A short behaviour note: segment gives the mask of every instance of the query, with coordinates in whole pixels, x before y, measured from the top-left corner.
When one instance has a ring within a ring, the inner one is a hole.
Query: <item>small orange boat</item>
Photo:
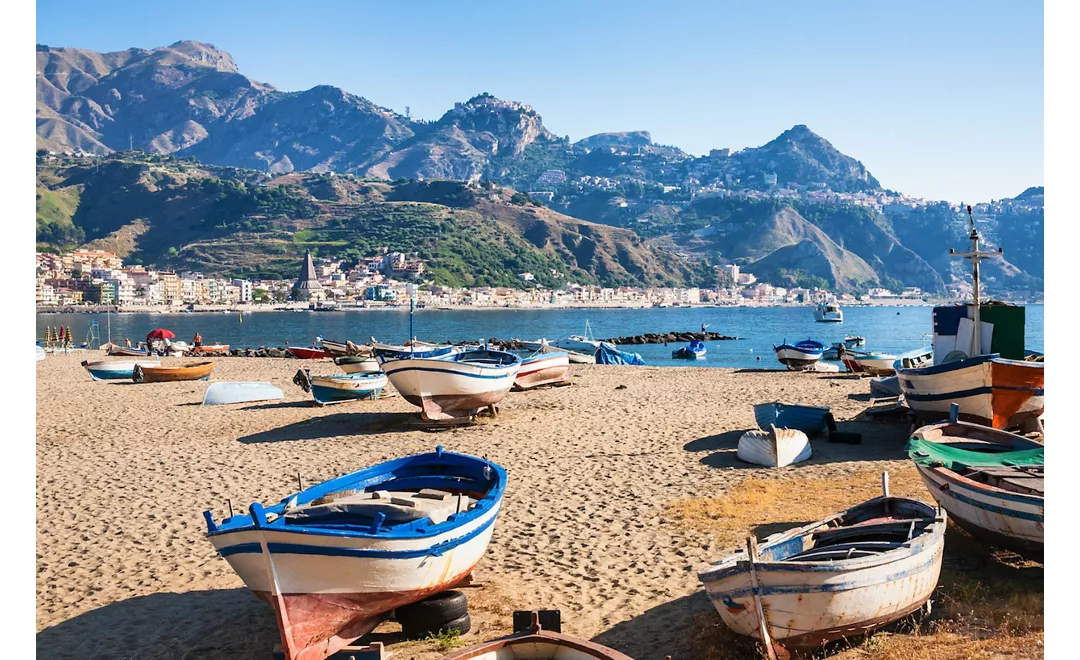
[[[136,365],[132,373],[132,380],[137,383],[164,382],[204,380],[208,380],[214,365],[213,361],[185,365],[144,367],[140,365]]]

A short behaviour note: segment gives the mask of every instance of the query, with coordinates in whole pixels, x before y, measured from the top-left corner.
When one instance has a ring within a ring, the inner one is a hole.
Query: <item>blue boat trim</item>
[[[234,554],[255,553],[261,553],[261,544],[257,542],[252,542],[250,543],[243,543],[222,548],[218,552],[223,558]]]
[[[1009,517],[1038,522],[1044,522],[1044,515],[1008,509],[984,502],[967,496],[960,493],[955,492],[950,488],[948,496],[977,508]],[[988,495],[992,497],[997,497],[996,493],[995,495]]]
[[[985,492],[981,489],[974,488],[964,481],[959,480],[952,471],[944,468],[931,468],[916,465],[920,472],[931,471],[937,476],[949,482],[950,493],[957,494],[951,489],[958,488],[971,492],[983,494],[989,497],[1035,506],[1044,506],[1044,498],[1005,491]],[[936,484],[933,488],[939,488]]]
[[[498,379],[509,378],[514,375],[510,373],[498,374],[476,374],[447,369],[443,369],[432,367],[407,366],[395,369],[384,367],[384,372],[388,375],[395,373],[409,371],[418,371],[438,373],[445,373],[473,378],[484,379]],[[505,367],[501,366],[495,368],[504,369]],[[470,365],[473,366],[481,366],[479,365]]]
[[[1002,358],[998,353],[981,355],[940,365],[932,365],[923,367],[904,369],[904,373],[916,376],[931,375],[946,373],[986,363],[992,361],[1002,364],[1042,369],[1043,363]]]
[[[924,394],[912,392],[904,392],[905,398],[915,401],[931,402],[965,398],[985,394],[991,394],[994,390],[1015,391],[1033,391],[1035,396],[1044,396],[1044,388],[1038,388],[1012,387],[1003,386],[985,386],[961,391],[935,394]],[[905,387],[909,388],[914,387],[911,383],[905,382]]]

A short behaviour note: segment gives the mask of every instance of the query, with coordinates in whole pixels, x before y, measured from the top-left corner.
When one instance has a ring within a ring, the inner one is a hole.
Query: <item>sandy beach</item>
[[[221,518],[229,498],[239,511],[254,501],[275,502],[296,489],[296,474],[311,484],[388,459],[443,447],[492,459],[509,471],[505,501],[490,547],[473,575],[479,587],[468,589],[474,625],[463,641],[472,643],[508,632],[513,609],[546,608],[562,610],[563,630],[621,650],[639,660],[735,657],[701,653],[702,635],[723,626],[697,583],[697,570],[737,546],[756,523],[809,521],[797,492],[803,483],[865,483],[865,489],[838,494],[848,507],[876,494],[881,470],[890,470],[898,489],[928,500],[904,453],[906,425],[849,421],[867,406],[869,383],[840,375],[691,368],[573,366],[572,387],[509,394],[500,405],[499,417],[471,427],[431,433],[406,427],[416,410],[398,397],[319,408],[291,381],[300,360],[217,358],[212,380],[268,380],[286,391],[285,402],[201,407],[204,382],[145,384],[93,381],[78,362],[88,356],[54,355],[37,364],[37,648],[38,658],[266,658],[277,637],[271,610],[252,595],[205,538],[204,508]],[[752,404],[775,399],[830,405],[843,430],[862,432],[862,445],[832,444],[814,437],[812,460],[778,471],[754,467],[734,459],[740,432],[755,426]],[[722,498],[750,480],[792,481],[796,492],[766,519],[718,535],[687,523],[684,513],[700,498]],[[378,628],[397,658],[439,658],[433,643],[400,641],[394,622]],[[334,371],[333,364],[307,363],[314,373]]]

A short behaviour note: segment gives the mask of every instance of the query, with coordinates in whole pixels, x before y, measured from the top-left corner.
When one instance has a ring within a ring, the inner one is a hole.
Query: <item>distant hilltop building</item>
[[[291,293],[292,297],[297,300],[320,300],[325,298],[325,292],[317,277],[313,261],[310,252],[307,252],[305,258],[299,277],[294,285]]]

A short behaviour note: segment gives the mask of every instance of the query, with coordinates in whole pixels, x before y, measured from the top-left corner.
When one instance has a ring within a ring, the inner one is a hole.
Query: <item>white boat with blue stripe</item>
[[[383,369],[390,382],[404,399],[421,408],[424,419],[434,420],[470,417],[481,409],[499,402],[512,387],[521,365],[521,358],[509,352],[481,349],[431,357],[407,357],[384,362]]]
[[[815,340],[808,339],[789,344],[785,341],[781,344],[773,347],[775,353],[778,360],[790,369],[794,370],[804,368],[814,364],[820,360],[825,350],[824,344]]]
[[[371,344],[373,353],[379,365],[396,360],[411,358],[430,359],[438,359],[464,352],[467,347],[450,345],[439,345],[422,342],[414,342],[410,345],[396,345],[384,344],[377,342],[372,337]]]
[[[862,634],[914,612],[925,604],[939,580],[947,516],[942,510],[916,500],[888,496],[887,475],[883,477],[885,494],[822,521],[767,537],[759,546],[752,536],[745,550],[740,550],[698,573],[707,593],[726,625],[737,633],[760,639],[767,646],[781,650],[810,648],[838,639]]]
[[[160,360],[156,359],[142,360],[104,360],[89,362],[84,360],[81,364],[88,372],[93,380],[99,381],[104,380],[131,380],[135,366],[146,367],[160,367]]]
[[[286,660],[322,660],[373,629],[389,611],[453,587],[466,579],[484,554],[490,540],[506,484],[506,473],[500,466],[480,458],[443,451],[439,446],[437,451],[393,460],[342,476],[290,496],[270,507],[252,503],[248,515],[233,515],[216,523],[210,511],[204,512],[210,542],[256,595],[274,607]]]
[[[966,422],[946,422],[922,427],[914,433],[908,444],[907,450],[934,499],[946,510],[953,521],[974,535],[1033,559],[1042,561],[1044,542],[1044,449],[1042,444],[1016,434]]]

